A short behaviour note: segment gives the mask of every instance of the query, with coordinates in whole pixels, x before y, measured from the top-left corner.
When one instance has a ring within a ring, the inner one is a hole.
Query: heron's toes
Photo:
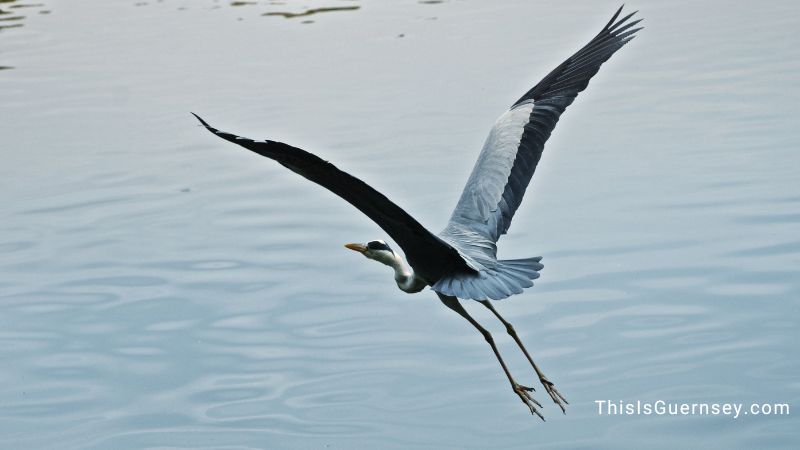
[[[544,417],[539,410],[542,406],[538,401],[531,396],[530,392],[535,390],[532,388],[521,385],[514,383],[513,388],[514,392],[518,395],[524,404],[529,407],[531,413],[537,416],[544,421]]]
[[[542,377],[540,380],[545,390],[550,396],[553,400],[561,409],[564,414],[566,413],[565,406],[569,404],[565,397],[555,388],[554,384],[545,377]]]

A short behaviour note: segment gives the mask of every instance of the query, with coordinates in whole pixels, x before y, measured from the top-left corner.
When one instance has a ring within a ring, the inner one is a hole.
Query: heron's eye
[[[388,246],[384,242],[378,241],[371,241],[367,243],[367,247],[371,250],[390,250]]]

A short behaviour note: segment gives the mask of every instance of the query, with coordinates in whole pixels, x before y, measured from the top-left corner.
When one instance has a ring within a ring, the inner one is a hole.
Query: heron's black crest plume
[[[371,241],[367,243],[367,247],[372,250],[386,250],[391,251],[390,247],[384,242],[378,241]]]

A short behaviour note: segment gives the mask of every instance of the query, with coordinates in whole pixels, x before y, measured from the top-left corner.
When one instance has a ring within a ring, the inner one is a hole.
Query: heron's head
[[[360,253],[369,259],[380,262],[394,270],[394,278],[399,288],[405,292],[410,293],[420,292],[428,283],[420,277],[415,276],[413,269],[407,266],[400,255],[392,250],[383,240],[373,240],[364,244],[356,243],[346,244],[345,247],[352,250]]]
[[[366,258],[374,260],[390,266],[396,261],[398,257],[390,247],[382,240],[373,240],[364,244],[354,243],[346,244],[345,247],[363,254]]]

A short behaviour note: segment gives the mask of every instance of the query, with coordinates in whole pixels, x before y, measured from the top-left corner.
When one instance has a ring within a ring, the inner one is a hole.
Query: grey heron
[[[542,154],[544,146],[561,115],[609,58],[634,37],[642,27],[634,28],[642,19],[629,21],[636,11],[618,20],[622,10],[621,6],[602,30],[586,45],[552,71],[521,97],[496,121],[485,142],[461,196],[444,230],[435,235],[392,201],[362,181],[309,152],[283,143],[269,140],[254,140],[218,130],[195,115],[205,128],[220,137],[277,162],[292,171],[330,190],[357,208],[385,231],[404,252],[405,259],[381,239],[345,246],[392,268],[398,288],[409,293],[417,293],[429,285],[442,303],[463,317],[478,330],[489,344],[511,385],[513,391],[534,414],[544,419],[539,409],[543,406],[531,396],[533,389],[516,382],[499,352],[491,334],[466,312],[459,299],[474,300],[486,307],[499,319],[526,357],[549,396],[565,412],[566,399],[537,366],[510,323],[500,315],[491,302],[521,293],[532,285],[542,268],[541,257],[507,260],[497,259],[497,241],[508,229]]]

